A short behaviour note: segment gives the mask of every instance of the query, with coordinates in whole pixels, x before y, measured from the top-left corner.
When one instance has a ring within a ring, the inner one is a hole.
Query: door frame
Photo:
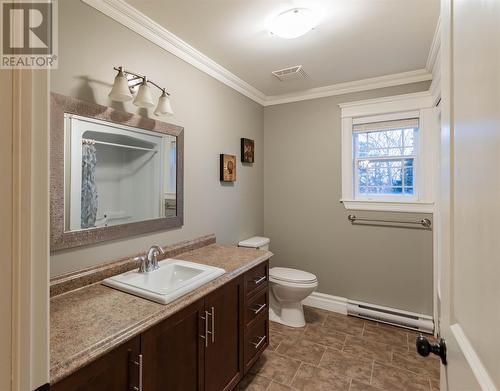
[[[2,380],[0,388],[19,391],[32,390],[49,382],[49,217],[48,213],[49,189],[49,70],[1,70],[2,90],[2,101],[9,102],[4,131],[0,148],[5,171],[2,181],[4,201],[2,205],[2,231],[0,242],[6,254],[2,268],[4,272],[0,278],[6,295],[2,303],[2,311],[7,315],[0,318],[0,329],[9,343],[2,344],[1,354],[5,363],[0,370]]]

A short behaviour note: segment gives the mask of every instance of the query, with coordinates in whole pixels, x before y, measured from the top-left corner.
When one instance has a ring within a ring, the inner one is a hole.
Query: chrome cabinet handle
[[[201,335],[199,336],[205,340],[205,347],[208,347],[208,334],[212,335],[211,336],[211,342],[214,343],[215,341],[215,311],[214,307],[211,307],[211,312],[209,312],[205,310],[205,317],[201,317],[201,319],[205,320],[205,336]],[[208,323],[208,319],[209,315],[211,318],[211,330],[209,330]]]
[[[130,387],[135,391],[143,391],[143,356],[144,355],[140,354],[138,356],[138,361],[133,361],[133,363],[139,367],[139,380],[138,378],[139,383],[138,386],[136,386]]]
[[[254,279],[254,283],[257,285],[264,281],[265,281],[267,276],[265,276],[258,278]]]
[[[259,342],[256,343],[252,342],[252,343],[257,351],[257,348],[258,350],[260,346],[265,342],[266,338],[265,334],[264,336],[263,336],[259,338]]]
[[[201,338],[204,339],[205,343],[205,348],[208,347],[208,336],[209,332],[208,327],[208,318],[209,314],[208,311],[205,311],[205,317],[202,316],[201,319],[205,321],[205,333],[204,335],[200,335]]]
[[[211,335],[212,343],[216,342],[215,341],[215,310],[213,306],[211,308]]]
[[[266,303],[260,305],[256,308],[253,308],[252,310],[256,316],[258,314],[265,308],[266,308]]]

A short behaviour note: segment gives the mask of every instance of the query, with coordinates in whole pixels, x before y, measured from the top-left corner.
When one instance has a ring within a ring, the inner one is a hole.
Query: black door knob
[[[439,338],[438,343],[431,344],[425,336],[421,335],[416,338],[416,348],[418,352],[421,356],[426,357],[431,353],[438,355],[441,359],[442,364],[445,365],[447,364],[446,355],[446,344],[444,338]]]

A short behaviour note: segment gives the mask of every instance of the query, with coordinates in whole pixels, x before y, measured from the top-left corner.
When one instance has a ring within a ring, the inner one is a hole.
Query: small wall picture
[[[241,162],[246,163],[254,163],[254,140],[249,139],[245,138],[241,138]]]
[[[236,155],[220,154],[220,181],[227,182],[232,182],[236,181]]]

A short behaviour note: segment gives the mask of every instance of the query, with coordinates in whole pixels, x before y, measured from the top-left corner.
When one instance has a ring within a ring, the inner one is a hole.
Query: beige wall
[[[115,75],[112,67],[120,65],[145,74],[171,91],[175,116],[169,121],[185,127],[185,223],[182,229],[156,233],[53,254],[51,258],[51,274],[55,275],[144,250],[154,243],[167,244],[213,232],[220,243],[232,243],[263,232],[263,108],[259,105],[158,47],[81,2],[77,0],[59,1],[59,69],[53,72],[51,87],[53,91],[105,105],[111,104],[107,96]],[[240,137],[255,139],[256,157],[254,166],[237,165],[237,181],[232,185],[221,185],[219,181],[219,153],[230,153],[239,156]],[[126,104],[124,110],[148,115],[131,104]]]
[[[349,213],[339,201],[341,196],[341,125],[339,103],[427,90],[430,83],[425,82],[416,84],[266,107],[264,113],[265,172],[264,177],[264,233],[271,238],[271,250],[275,255],[272,260],[273,264],[309,270],[319,277],[319,292],[431,315],[432,307],[432,232],[421,230],[365,226],[353,226],[346,220]],[[420,219],[418,215],[357,212],[363,216]]]

